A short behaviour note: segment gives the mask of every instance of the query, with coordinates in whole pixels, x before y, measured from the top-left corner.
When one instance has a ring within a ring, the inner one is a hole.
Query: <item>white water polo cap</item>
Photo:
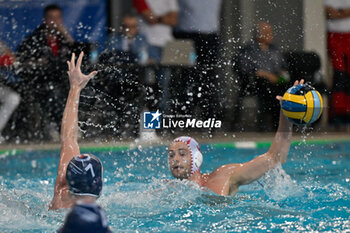
[[[181,142],[185,143],[188,147],[191,153],[191,175],[195,173],[195,172],[199,170],[203,160],[202,152],[201,154],[200,150],[199,145],[196,140],[191,137],[183,136],[182,136],[173,140],[173,142]]]

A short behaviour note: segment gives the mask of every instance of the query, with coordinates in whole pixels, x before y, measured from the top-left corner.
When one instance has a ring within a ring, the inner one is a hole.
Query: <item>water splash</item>
[[[284,200],[285,199],[289,197],[294,197],[302,195],[303,191],[303,189],[297,185],[296,181],[292,180],[290,176],[283,169],[280,163],[275,168],[266,173],[259,181],[261,182],[266,195],[270,198],[276,201]]]
[[[113,210],[117,209],[118,213],[113,217],[124,217],[128,216],[135,217],[139,217],[153,215],[158,215],[162,213],[172,211],[175,209],[184,207],[195,203],[197,198],[200,198],[203,192],[198,186],[189,181],[153,179],[151,183],[147,184],[137,183],[118,183],[114,189],[105,190],[108,194],[101,198],[101,205],[106,206],[107,210]],[[130,209],[132,209],[132,213],[130,213]]]
[[[9,189],[3,186],[0,186],[0,224],[2,227],[1,232],[19,232],[19,225],[21,231],[28,231],[30,232],[46,230],[52,231],[53,230],[57,230],[63,221],[65,213],[69,210],[65,210],[57,212],[48,210],[48,204],[52,197],[38,188],[39,191],[31,190],[29,193],[27,188],[23,188]]]
[[[137,149],[120,152],[106,152],[97,154],[104,162],[105,174],[103,193],[98,202],[106,211],[113,232],[133,232],[137,230],[144,232],[236,232],[240,231],[247,232],[285,231],[289,232],[306,231],[345,231],[349,229],[349,183],[348,156],[349,147],[344,145],[331,147],[317,147],[309,162],[305,163],[304,155],[309,153],[309,147],[302,146],[297,150],[292,148],[290,157],[295,160],[286,164],[285,168],[292,178],[288,176],[280,166],[270,172],[259,180],[264,186],[263,190],[257,183],[243,186],[235,197],[224,197],[202,190],[195,184],[189,182],[171,179],[168,173],[165,147],[141,147]],[[62,225],[66,212],[47,211],[47,207],[52,197],[58,158],[56,153],[21,152],[20,156],[7,156],[0,161],[3,166],[0,170],[0,232],[54,232]],[[243,161],[253,152],[249,150],[218,150],[209,145],[202,148],[209,151],[206,157],[208,168],[203,167],[204,170],[232,161],[232,152],[238,160]],[[315,180],[308,180],[309,176],[314,176]],[[309,173],[311,167],[316,169]],[[259,150],[253,153],[261,154]],[[34,167],[32,161],[36,161]]]

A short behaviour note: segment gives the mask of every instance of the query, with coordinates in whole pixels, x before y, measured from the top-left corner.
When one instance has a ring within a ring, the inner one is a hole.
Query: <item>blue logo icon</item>
[[[160,129],[161,127],[161,112],[160,114],[158,109],[156,112],[144,112],[143,117],[144,128],[147,129]]]

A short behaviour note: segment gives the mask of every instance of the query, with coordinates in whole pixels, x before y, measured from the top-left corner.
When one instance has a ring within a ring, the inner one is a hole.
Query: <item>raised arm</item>
[[[231,174],[231,185],[237,187],[244,184],[248,184],[258,179],[262,176],[268,171],[273,168],[279,163],[284,164],[286,161],[290,146],[292,134],[292,123],[285,117],[281,111],[280,115],[279,126],[276,133],[273,141],[269,149],[266,153],[259,156],[248,162],[241,164],[236,164]],[[282,97],[280,96],[275,97],[280,101],[282,101]],[[301,80],[299,84],[303,84],[305,80]],[[298,85],[299,83],[297,80],[293,85]]]
[[[54,196],[49,209],[53,209],[62,208],[65,204],[65,202],[69,202],[68,191],[68,185],[66,181],[66,171],[69,161],[75,156],[80,154],[80,151],[77,139],[78,135],[78,112],[80,93],[81,91],[92,77],[97,74],[97,71],[94,71],[88,75],[82,74],[80,67],[82,62],[83,56],[83,52],[81,52],[78,59],[75,65],[75,55],[73,52],[72,56],[71,61],[67,61],[69,70],[68,73],[70,84],[70,89],[63,115],[61,127],[61,150],[59,163],[54,191]]]

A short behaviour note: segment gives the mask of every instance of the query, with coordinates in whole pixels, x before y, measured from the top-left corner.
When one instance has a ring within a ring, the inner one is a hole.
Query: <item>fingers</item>
[[[88,75],[89,80],[90,79],[95,76],[98,72],[96,71],[94,71],[92,72]]]
[[[282,96],[276,96],[276,99],[281,101],[283,98]]]
[[[74,67],[76,67],[80,68],[82,61],[84,53],[82,51],[79,56],[76,65],[75,62],[75,53],[72,53],[71,61],[69,62],[68,60],[67,62],[69,69],[69,70],[74,69],[76,68]]]
[[[297,80],[294,82],[294,86],[298,85],[299,84],[304,84],[304,79],[301,79],[300,82]]]
[[[81,67],[81,65],[84,53],[82,52],[81,52],[78,58],[76,66],[79,68]]]
[[[71,65],[71,69],[74,69],[75,67],[75,53],[72,53],[71,62],[70,61]]]

